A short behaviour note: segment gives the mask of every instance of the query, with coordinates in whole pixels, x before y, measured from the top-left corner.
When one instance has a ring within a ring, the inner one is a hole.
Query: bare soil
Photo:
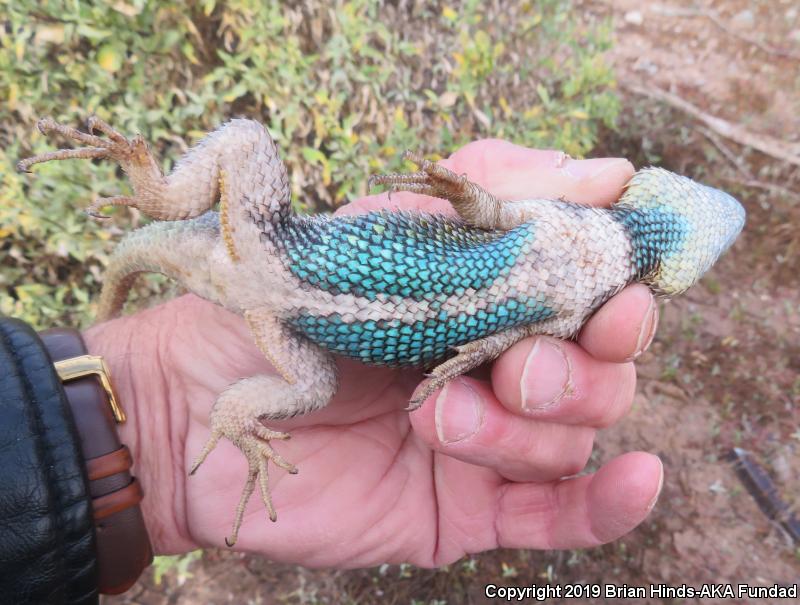
[[[797,583],[800,578],[800,549],[776,523],[768,519],[739,480],[726,456],[733,446],[749,450],[773,478],[783,498],[800,513],[800,170],[775,157],[743,148],[676,109],[630,92],[626,84],[671,91],[710,115],[725,119],[750,132],[800,144],[800,5],[794,0],[666,0],[658,3],[633,0],[576,2],[587,20],[612,18],[617,41],[612,53],[625,103],[619,131],[610,132],[598,154],[628,155],[639,164],[657,163],[726,189],[743,200],[749,213],[745,234],[708,278],[684,297],[663,306],[658,336],[650,352],[638,362],[639,387],[631,415],[598,437],[593,466],[627,450],[646,450],[660,455],[665,465],[665,487],[652,515],[638,529],[616,543],[592,550],[559,553],[496,551],[435,571],[396,567],[349,572],[313,571],[228,552],[209,550],[190,567],[191,579],[169,572],[159,586],[148,573],[132,591],[105,603],[484,603],[483,585],[491,581],[511,584],[597,582],[635,585],[743,582],[762,585]]]

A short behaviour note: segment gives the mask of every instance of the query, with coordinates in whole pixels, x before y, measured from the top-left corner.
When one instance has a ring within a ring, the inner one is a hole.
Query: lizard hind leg
[[[190,474],[194,474],[223,436],[241,451],[248,463],[247,478],[236,509],[231,536],[224,541],[231,547],[237,540],[247,504],[258,483],[264,505],[271,520],[276,520],[277,516],[269,485],[268,466],[269,461],[293,475],[298,469],[274,450],[270,441],[288,439],[290,434],[267,428],[261,421],[283,419],[322,408],[331,400],[337,388],[338,378],[335,364],[331,355],[306,339],[296,335],[265,311],[252,311],[244,314],[258,346],[275,367],[279,375],[260,375],[240,380],[221,393],[213,407],[211,415],[211,436],[191,467]]]
[[[50,118],[38,121],[38,128],[45,136],[58,136],[84,146],[76,149],[66,148],[40,154],[20,161],[17,165],[18,170],[28,172],[34,164],[71,159],[107,159],[118,163],[130,180],[135,195],[104,198],[93,203],[86,211],[92,216],[98,216],[98,210],[105,205],[123,205],[135,207],[151,218],[172,221],[196,217],[208,211],[220,198],[220,181],[225,165],[229,174],[239,178],[231,178],[232,203],[240,204],[242,199],[248,199],[256,209],[288,214],[290,210],[288,179],[274,142],[264,128],[255,121],[239,119],[230,121],[205,137],[184,155],[169,175],[164,175],[143,137],[138,135],[128,139],[99,118],[93,117],[87,121],[87,132],[61,124]]]

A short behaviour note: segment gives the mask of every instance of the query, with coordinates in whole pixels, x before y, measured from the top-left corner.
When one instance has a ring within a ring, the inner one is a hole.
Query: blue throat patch
[[[637,268],[637,279],[650,275],[657,271],[662,261],[682,251],[690,227],[686,218],[668,207],[656,208],[634,208],[627,206],[612,207],[611,214],[625,229],[632,243],[635,263]]]
[[[333,294],[345,293],[374,300],[378,294],[395,295],[419,301],[461,294],[468,288],[480,289],[486,287],[508,272],[534,236],[534,228],[528,223],[506,232],[490,232],[471,229],[459,220],[432,215],[402,213],[376,212],[363,215],[326,220],[312,219],[293,221],[284,226],[283,235],[289,271],[303,281]]]

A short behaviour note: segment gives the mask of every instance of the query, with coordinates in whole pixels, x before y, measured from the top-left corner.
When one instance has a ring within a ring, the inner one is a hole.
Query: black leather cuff
[[[97,603],[96,551],[91,498],[77,433],[60,380],[41,341],[34,331],[20,320],[0,317],[0,529],[0,603],[29,604],[68,604],[85,605]]]

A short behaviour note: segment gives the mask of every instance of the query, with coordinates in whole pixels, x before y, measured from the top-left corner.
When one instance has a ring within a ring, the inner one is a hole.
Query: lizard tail
[[[111,257],[104,276],[104,282],[98,305],[97,321],[105,321],[120,315],[129,292],[138,274],[146,272],[161,273],[172,279],[206,299],[216,301],[217,297],[209,279],[208,260],[209,251],[219,236],[219,219],[217,213],[209,212],[195,219],[171,222],[155,222],[130,233],[118,244]]]

